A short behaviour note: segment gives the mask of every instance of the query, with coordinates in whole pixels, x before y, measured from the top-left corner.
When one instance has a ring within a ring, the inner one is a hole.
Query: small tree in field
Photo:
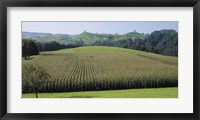
[[[36,65],[32,66],[34,65],[30,65],[26,66],[23,66],[22,75],[22,77],[23,83],[27,83],[30,85],[27,85],[33,88],[35,92],[36,98],[38,98],[38,89],[44,85],[49,78],[50,76],[43,67]]]

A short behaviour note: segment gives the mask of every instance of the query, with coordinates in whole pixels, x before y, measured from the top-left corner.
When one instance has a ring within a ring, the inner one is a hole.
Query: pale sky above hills
[[[58,33],[63,34],[77,34],[82,33],[85,29],[87,32],[96,33],[109,33],[113,34],[117,33],[120,34],[124,34],[129,32],[133,32],[135,29],[137,32],[144,33],[150,33],[156,30],[168,29],[172,29],[177,31],[178,33],[178,22],[174,21],[176,22],[22,22],[22,31],[33,32],[53,33],[54,34]]]

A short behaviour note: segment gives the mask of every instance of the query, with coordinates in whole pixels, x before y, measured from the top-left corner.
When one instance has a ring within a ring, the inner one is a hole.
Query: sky
[[[96,33],[108,33],[113,34],[117,33],[120,34],[124,34],[129,32],[133,32],[134,30],[141,33],[150,33],[156,30],[171,29],[176,30],[178,33],[178,22],[174,21],[169,21],[171,22],[22,22],[22,31],[31,32],[40,32],[44,33],[61,34],[79,34],[86,30],[87,32]]]

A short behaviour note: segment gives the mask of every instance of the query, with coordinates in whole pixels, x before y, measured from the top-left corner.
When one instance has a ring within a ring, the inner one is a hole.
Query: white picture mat
[[[9,7],[7,14],[7,42],[8,46],[7,51],[8,80],[7,81],[7,112],[10,113],[193,113],[193,7],[144,7],[146,8],[138,7],[97,7],[99,8],[91,7],[60,7],[56,8],[46,7]],[[22,99],[21,96],[22,92],[21,83],[22,83],[21,76],[21,39],[21,21],[179,21],[178,38],[178,81],[179,85],[178,90],[178,98],[170,98],[166,99],[156,98],[125,98],[121,99],[117,98],[110,99],[106,98],[96,99],[98,98],[71,98],[61,99],[57,98],[45,99]]]

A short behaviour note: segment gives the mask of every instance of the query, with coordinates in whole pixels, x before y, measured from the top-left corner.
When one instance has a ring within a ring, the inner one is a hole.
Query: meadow
[[[174,88],[154,88],[136,89],[131,89],[119,90],[115,90],[97,91],[92,91],[74,92],[68,92],[50,93],[39,93],[39,98],[177,98],[178,96],[178,88],[176,87],[172,87]],[[33,93],[27,93],[22,95],[22,98],[35,98],[35,94]]]
[[[145,88],[153,88],[174,87],[178,87],[178,57],[165,56],[157,54],[122,48],[113,47],[91,46],[84,46],[86,47],[81,47],[48,52],[41,52],[40,55],[35,56],[31,56],[31,60],[22,60],[22,66],[37,65],[41,66],[46,69],[51,78],[47,80],[45,84],[38,90],[42,94],[46,94],[56,92],[66,92],[87,91],[112,90],[128,89]],[[31,88],[25,88],[21,90],[24,93],[31,93],[35,91]],[[23,94],[23,98],[29,96],[28,94]],[[176,95],[178,90],[174,90]],[[177,97],[177,95],[174,96]]]

